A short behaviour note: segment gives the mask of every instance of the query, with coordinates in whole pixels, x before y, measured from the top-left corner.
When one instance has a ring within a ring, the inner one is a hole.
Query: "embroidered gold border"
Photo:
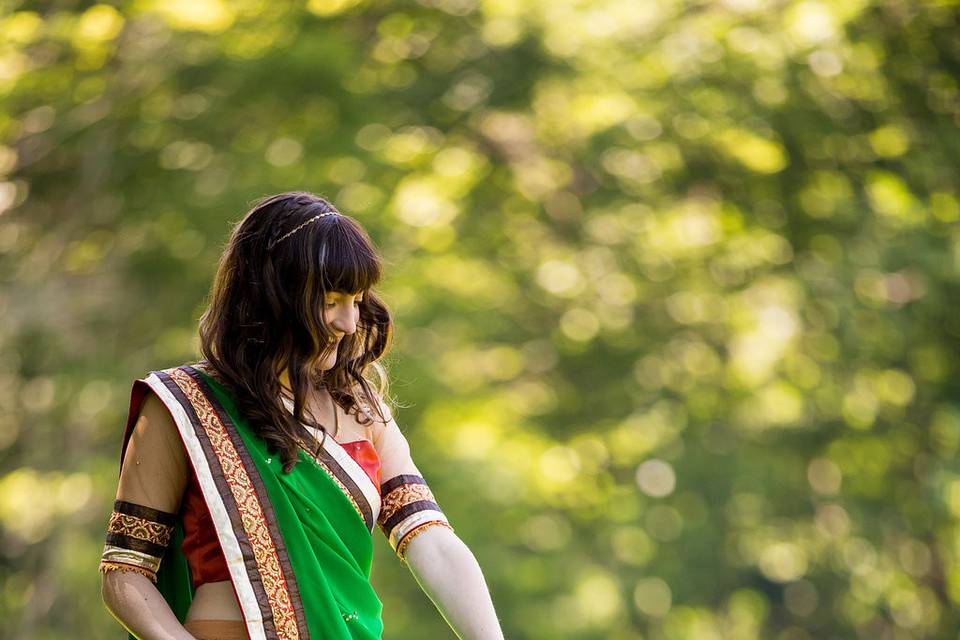
[[[315,454],[310,447],[301,442],[299,447],[306,457],[318,465],[337,485],[340,490],[348,499],[370,532],[375,528],[380,505],[380,498],[378,488],[363,468],[341,444],[328,435],[322,435],[320,431],[308,425],[303,425],[314,438],[316,443],[321,443],[319,456]],[[292,413],[292,402],[284,396],[283,401],[287,408]],[[361,484],[367,481],[374,491],[365,491]],[[355,491],[348,486],[345,479],[353,484]],[[369,508],[369,515],[365,515],[363,507]],[[355,467],[358,477],[350,471]]]
[[[365,522],[364,516],[360,507],[347,487],[337,476],[329,466],[320,459],[314,456],[309,452],[304,450],[308,457],[321,467],[336,483],[349,500],[361,518]]]
[[[146,519],[114,511],[109,520],[107,532],[132,537],[165,547],[169,544],[174,527],[166,525]]]
[[[155,572],[149,570],[139,566],[131,565],[124,563],[108,561],[101,561],[99,569],[99,572],[105,574],[110,571],[133,572],[143,574],[155,584],[157,583],[157,577]]]
[[[216,411],[195,380],[182,369],[175,368],[165,371],[189,400],[201,423],[220,462],[225,477],[235,500],[255,558],[264,589],[267,594],[279,640],[296,639],[300,637],[295,613],[280,565],[278,555],[254,487],[237,451]]]
[[[424,500],[436,503],[436,500],[428,485],[417,483],[406,483],[398,486],[392,490],[382,499],[381,510],[379,520],[384,525],[397,510],[410,503]]]

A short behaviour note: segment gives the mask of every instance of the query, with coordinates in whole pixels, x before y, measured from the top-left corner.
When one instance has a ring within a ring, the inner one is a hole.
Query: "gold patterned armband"
[[[106,538],[100,564],[100,572],[105,573],[113,570],[138,572],[146,576],[156,583],[156,573],[166,549],[170,542],[174,526],[178,519],[177,515],[141,505],[116,499],[107,529]]]
[[[420,533],[431,526],[444,526],[453,530],[422,476],[411,474],[403,474],[394,477],[381,484],[381,508],[377,523],[400,559],[404,560],[405,551],[411,540]]]

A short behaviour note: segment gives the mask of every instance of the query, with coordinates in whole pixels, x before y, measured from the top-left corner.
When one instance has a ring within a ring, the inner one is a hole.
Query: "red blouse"
[[[203,583],[231,580],[228,569],[207,507],[202,495],[195,473],[191,472],[187,487],[183,499],[185,503],[183,516],[184,538],[181,549],[186,557],[190,569],[194,589]],[[353,459],[361,466],[377,487],[381,485],[381,466],[378,454],[372,443],[367,440],[358,440],[340,444]]]

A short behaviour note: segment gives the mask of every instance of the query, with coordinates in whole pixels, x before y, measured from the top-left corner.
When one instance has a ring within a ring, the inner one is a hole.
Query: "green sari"
[[[283,474],[279,457],[268,454],[265,442],[255,435],[223,386],[201,363],[157,371],[136,382],[130,415],[148,388],[156,392],[174,417],[220,541],[249,636],[253,639],[367,640],[382,637],[382,604],[369,581],[372,558],[372,534],[380,507],[379,489],[338,443],[328,436],[317,459],[300,449],[300,461],[291,473]],[[194,595],[188,563],[180,548],[184,534],[181,517],[157,573],[157,588],[183,623]],[[132,424],[128,423],[123,449],[128,441]]]

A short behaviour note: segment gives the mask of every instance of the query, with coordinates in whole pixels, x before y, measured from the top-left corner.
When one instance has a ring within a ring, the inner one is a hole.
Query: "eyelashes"
[[[324,304],[324,307],[330,309],[330,308],[334,308],[337,304],[336,302],[328,302]],[[364,300],[361,298],[359,299],[354,300],[354,306],[357,306]]]

